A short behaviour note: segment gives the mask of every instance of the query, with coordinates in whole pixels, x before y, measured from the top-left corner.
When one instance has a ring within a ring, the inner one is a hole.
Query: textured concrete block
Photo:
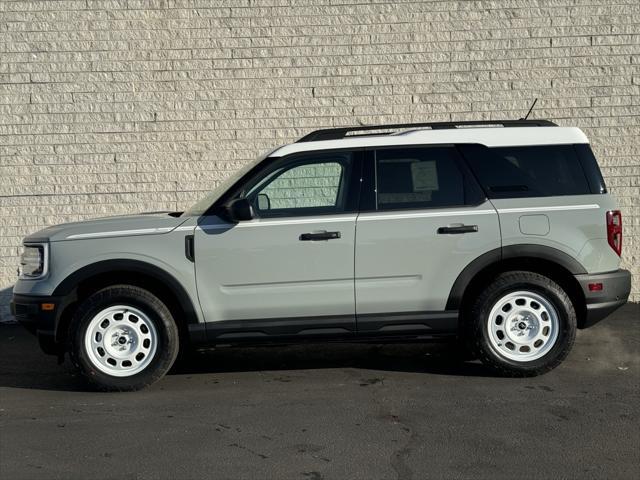
[[[164,209],[183,209],[258,154],[316,128],[363,123],[520,118],[536,97],[540,99],[532,117],[547,117],[563,125],[578,125],[589,136],[611,191],[618,197],[625,221],[624,264],[640,279],[640,166],[636,152],[640,137],[640,6],[629,0],[619,2],[558,0],[531,2],[527,0],[460,2],[446,0],[430,2],[350,2],[327,0],[176,0],[160,3],[150,0],[19,0],[1,3],[0,60],[0,289],[12,286],[21,237],[47,225],[105,215]],[[327,195],[327,185],[310,185],[305,201]],[[0,320],[7,319],[8,292],[1,290]],[[640,301],[640,282],[634,280],[633,298]]]

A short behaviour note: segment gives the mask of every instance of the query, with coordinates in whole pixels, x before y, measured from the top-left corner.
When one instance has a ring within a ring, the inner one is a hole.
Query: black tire
[[[81,303],[72,317],[69,334],[69,350],[71,359],[74,365],[93,386],[102,391],[132,391],[144,388],[161,379],[172,366],[178,354],[179,346],[178,328],[167,306],[150,292],[140,287],[128,285],[113,285],[105,288],[91,295]],[[133,307],[145,313],[148,321],[152,323],[157,335],[157,346],[151,360],[142,371],[129,376],[114,376],[101,371],[91,360],[86,348],[84,339],[92,319],[103,310],[116,305],[123,305]]]
[[[470,325],[470,336],[469,340],[472,351],[483,363],[489,366],[502,375],[520,377],[535,376],[548,372],[560,364],[567,356],[574,342],[576,333],[576,315],[572,302],[564,290],[551,279],[536,273],[524,271],[514,271],[501,274],[493,280],[485,290],[481,292],[472,306],[469,317]],[[488,323],[491,311],[494,305],[504,296],[516,291],[529,291],[546,299],[554,308],[558,317],[558,334],[555,342],[546,354],[530,361],[515,361],[506,357],[491,345]]]

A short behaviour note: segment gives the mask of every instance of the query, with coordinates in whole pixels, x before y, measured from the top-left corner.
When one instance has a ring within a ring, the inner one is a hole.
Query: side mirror
[[[254,213],[253,208],[251,204],[248,199],[244,198],[240,198],[231,201],[226,207],[226,210],[229,217],[233,222],[237,222],[250,220],[254,218]]]

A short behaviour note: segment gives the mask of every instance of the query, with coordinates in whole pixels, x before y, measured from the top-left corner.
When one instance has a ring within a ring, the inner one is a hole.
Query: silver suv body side
[[[450,291],[460,272],[473,260],[490,251],[500,248],[500,232],[497,212],[487,200],[480,205],[417,211],[398,211],[363,213],[359,215],[357,223],[356,258],[355,270],[356,282],[356,307],[359,327],[366,331],[379,329],[393,331],[394,324],[415,324],[415,328],[437,328],[437,322],[451,317],[438,315],[433,324],[413,322],[412,318],[426,317],[445,310]],[[471,234],[438,233],[439,229],[456,226],[472,226],[477,230]],[[395,322],[380,316],[391,312],[395,317]]]
[[[287,219],[256,219],[235,225],[216,217],[202,217],[195,234],[196,256],[196,273],[199,299],[207,322],[316,317],[326,317],[325,327],[345,332],[353,331],[355,324],[353,273],[356,214],[348,214]],[[319,231],[339,231],[341,237],[330,241],[300,241],[300,235]],[[315,329],[314,322],[310,322],[310,327]],[[306,327],[301,323],[300,332]]]
[[[605,213],[615,207],[615,200],[606,193],[589,195],[486,199],[474,204],[425,209],[372,210],[360,208],[342,213],[274,218],[262,218],[236,223],[210,212],[194,215],[173,216],[166,213],[111,218],[52,227],[26,238],[24,243],[47,245],[49,264],[46,275],[35,279],[21,278],[14,287],[16,297],[57,297],[71,294],[79,283],[108,270],[158,272],[184,305],[190,305],[192,331],[205,332],[209,341],[231,342],[248,338],[258,341],[269,334],[349,337],[358,333],[426,335],[441,332],[455,332],[459,305],[451,306],[452,293],[467,268],[484,255],[496,255],[499,260],[506,248],[536,248],[559,252],[580,267],[573,274],[595,274],[616,271],[620,259],[607,243]],[[44,334],[56,334],[59,318],[55,318],[39,330]],[[305,235],[337,234],[321,241],[304,241]],[[266,160],[288,159],[287,146]],[[406,145],[422,146],[420,138],[405,138]],[[395,137],[388,141],[395,147],[402,146],[403,138]],[[561,128],[551,132],[561,142]],[[350,142],[362,149],[363,139]],[[499,141],[492,131],[487,138]]]
[[[502,241],[502,246],[523,245],[527,244],[539,245],[559,250],[575,260],[584,267],[586,273],[608,272],[618,268],[620,257],[608,246],[605,226],[606,212],[616,208],[616,201],[608,194],[560,196],[537,198],[495,199],[491,201],[499,213]]]

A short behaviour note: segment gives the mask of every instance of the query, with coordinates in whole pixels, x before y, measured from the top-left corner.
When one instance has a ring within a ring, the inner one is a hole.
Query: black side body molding
[[[174,278],[171,274],[160,268],[142,261],[126,259],[115,259],[102,261],[86,266],[76,271],[63,280],[55,289],[52,296],[63,296],[70,295],[82,281],[99,274],[107,273],[117,271],[123,271],[139,273],[151,277],[167,286],[176,296],[184,313],[188,323],[196,323],[198,322],[193,303],[185,290],[179,281]]]
[[[524,257],[535,258],[546,260],[560,265],[574,275],[585,274],[587,273],[586,269],[576,260],[569,255],[558,249],[546,246],[533,244],[522,244],[518,245],[510,245],[502,248],[502,260]]]
[[[231,343],[260,342],[277,340],[296,339],[307,337],[319,339],[337,337],[351,337],[355,335],[355,328],[356,324],[354,315],[341,315],[337,316],[324,316],[277,318],[230,320],[217,321],[205,323],[208,342],[216,343]]]
[[[356,328],[356,316],[350,315],[228,320],[189,325],[190,336],[195,343],[214,345],[254,345],[267,344],[332,341],[345,342],[369,342],[385,343],[403,341],[423,341],[427,339],[444,339],[453,337],[457,334],[458,312],[444,312],[407,312],[358,315]]]
[[[560,250],[547,246],[532,244],[523,244],[519,245],[511,245],[489,251],[472,261],[458,276],[451,290],[446,306],[446,310],[456,310],[460,309],[463,295],[467,287],[471,281],[477,274],[490,265],[506,260],[521,258],[540,259],[549,261],[559,265],[574,275],[581,275],[587,273],[584,267],[572,257]]]
[[[358,333],[368,335],[423,335],[456,333],[458,325],[458,311],[425,311],[423,312],[396,312],[369,314],[361,314],[357,316]]]

